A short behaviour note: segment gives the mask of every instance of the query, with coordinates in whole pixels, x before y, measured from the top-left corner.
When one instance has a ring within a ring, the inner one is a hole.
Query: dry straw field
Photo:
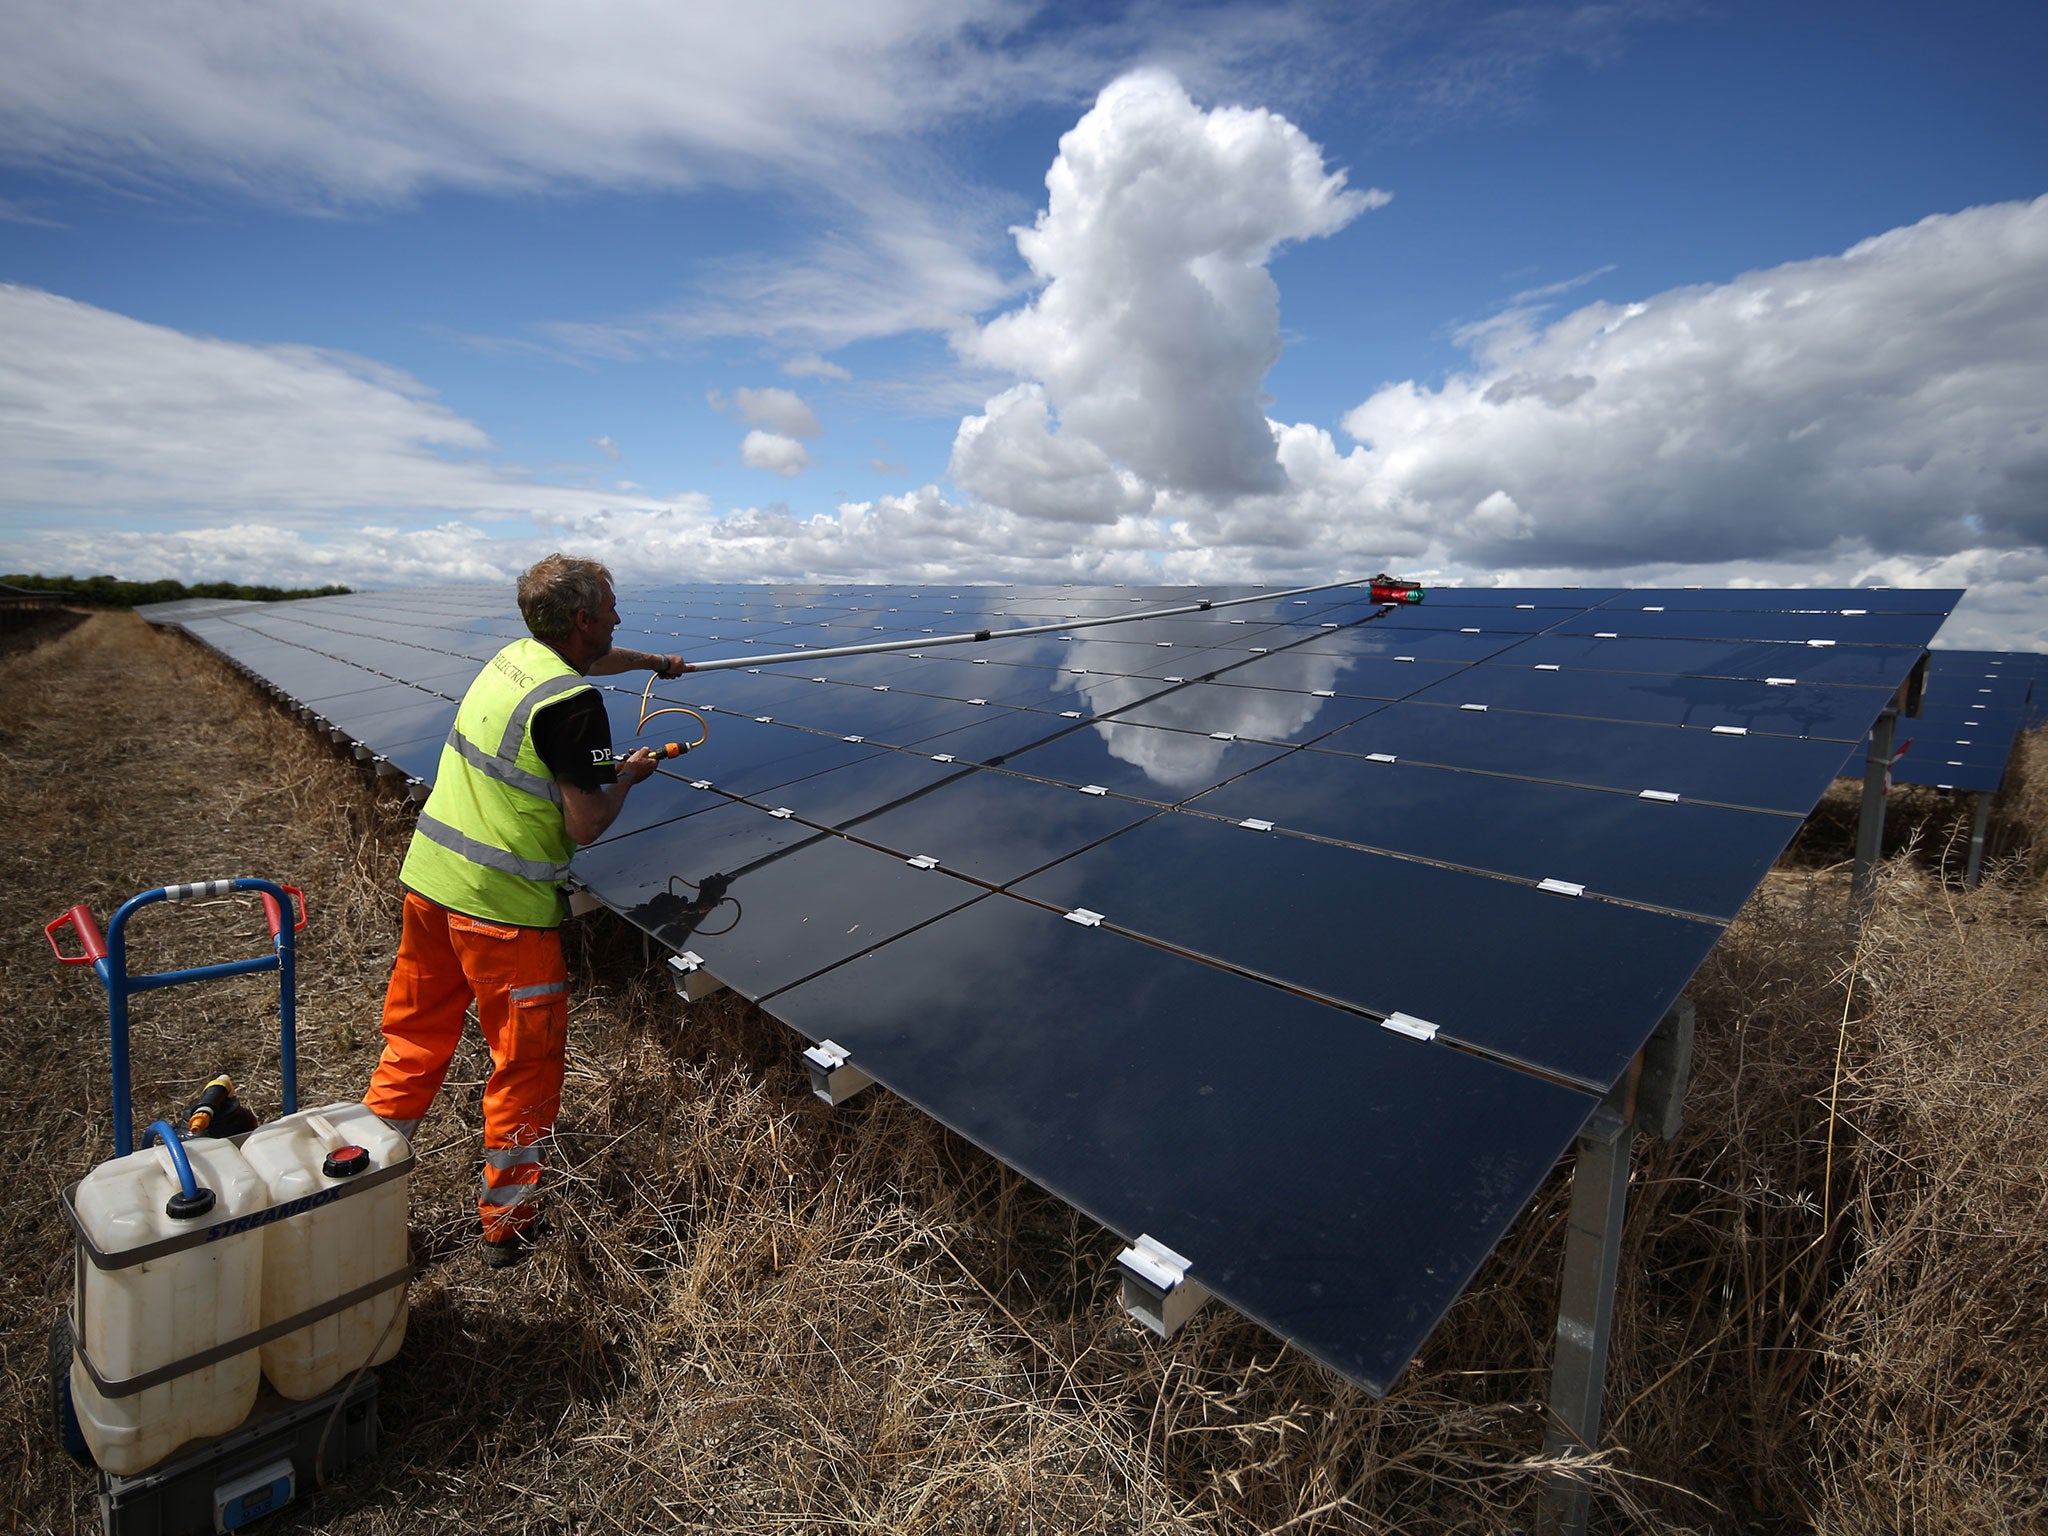
[[[1389,1399],[1376,1403],[1244,1320],[1207,1314],[1165,1346],[1122,1319],[1109,1273],[1117,1241],[883,1092],[832,1112],[810,1096],[787,1031],[728,998],[683,1007],[633,933],[606,917],[574,925],[572,1047],[550,1239],[527,1267],[488,1273],[470,1247],[483,1054],[467,1050],[422,1138],[413,1210],[417,1280],[406,1347],[382,1373],[383,1454],[298,1507],[301,1528],[340,1533],[493,1532],[1509,1532],[1530,1527],[1567,1180],[1554,1177]],[[1682,1136],[1638,1147],[1594,1529],[1657,1532],[2018,1532],[2048,1529],[2043,1412],[2048,1390],[2048,761],[2030,744],[2031,775],[2008,794],[1992,878],[1967,895],[1940,875],[1956,836],[1954,806],[1922,793],[1895,796],[1892,834],[1919,844],[1893,861],[1861,937],[1843,924],[1847,802],[1825,808],[1698,978],[1699,1054]],[[0,658],[0,879],[7,945],[0,1009],[8,1076],[0,1525],[34,1533],[95,1529],[88,1479],[56,1448],[47,1417],[46,1336],[70,1286],[57,1191],[111,1150],[104,996],[87,972],[56,967],[38,930],[76,901],[104,915],[125,895],[165,881],[260,873],[307,889],[299,1022],[306,1102],[354,1097],[368,1077],[395,930],[406,808],[194,645],[113,613]],[[145,1118],[174,1109],[214,1072],[232,1070],[265,1114],[277,1112],[275,1022],[266,978],[159,993],[137,1004],[134,1091]],[[141,966],[199,963],[260,944],[261,915],[238,901],[149,911],[134,929]]]

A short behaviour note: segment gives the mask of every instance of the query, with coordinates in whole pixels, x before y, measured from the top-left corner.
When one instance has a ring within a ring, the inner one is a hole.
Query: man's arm
[[[633,785],[643,781],[655,771],[657,759],[643,746],[616,764],[617,781],[596,789],[583,789],[565,781],[560,782],[565,830],[572,841],[580,846],[594,841],[606,831],[618,816]]]
[[[614,647],[583,669],[585,675],[612,675],[629,671],[642,670],[653,671],[665,677],[672,677],[693,670],[680,655],[662,655]]]

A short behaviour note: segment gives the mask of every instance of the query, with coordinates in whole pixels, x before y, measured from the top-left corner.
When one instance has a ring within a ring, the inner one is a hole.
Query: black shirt
[[[608,764],[613,752],[608,718],[598,692],[593,688],[537,710],[532,718],[531,731],[535,750],[557,781],[592,792],[617,781],[616,771]]]

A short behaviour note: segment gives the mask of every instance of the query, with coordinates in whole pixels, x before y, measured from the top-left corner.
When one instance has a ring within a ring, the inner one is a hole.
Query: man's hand
[[[565,782],[561,784],[564,826],[569,838],[579,846],[595,841],[608,829],[622,809],[629,789],[653,775],[658,761],[649,749],[641,746],[615,764],[616,782],[596,790],[584,790]]]

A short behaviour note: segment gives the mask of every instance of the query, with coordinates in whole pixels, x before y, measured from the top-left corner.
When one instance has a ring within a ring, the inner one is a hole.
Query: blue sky
[[[0,82],[0,446],[0,567],[55,572],[387,584],[504,577],[550,546],[593,550],[638,579],[1307,579],[1391,567],[1448,581],[1930,582],[1973,589],[1949,643],[2048,646],[2048,116],[2048,14],[2039,5],[1373,4],[1038,6],[1015,0],[818,5],[315,4],[258,14],[206,0],[16,0]]]

